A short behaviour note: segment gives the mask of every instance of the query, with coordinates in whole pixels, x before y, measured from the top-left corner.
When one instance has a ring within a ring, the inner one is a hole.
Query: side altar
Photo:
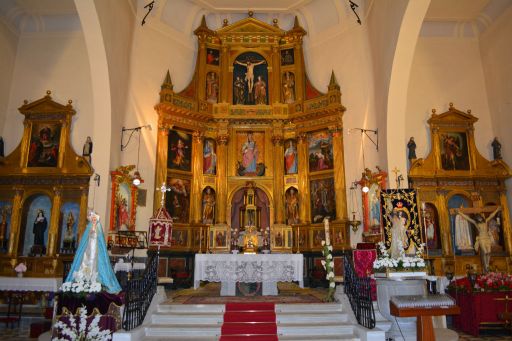
[[[196,67],[189,85],[180,91],[175,91],[169,70],[161,87],[159,103],[155,106],[159,128],[157,142],[155,183],[165,183],[170,190],[164,205],[174,221],[169,246],[161,247],[160,276],[168,276],[171,271],[180,273],[182,285],[192,285],[195,254],[207,251],[229,253],[250,241],[254,254],[267,250],[272,253],[303,253],[305,266],[304,275],[306,281],[316,267],[321,269],[321,242],[325,239],[324,218],[329,218],[337,275],[341,275],[343,250],[350,249],[347,213],[343,142],[343,116],[345,109],[341,102],[340,87],[333,72],[324,92],[317,90],[310,82],[305,69],[302,39],[306,33],[297,20],[289,30],[280,29],[277,18],[270,24],[255,19],[250,11],[247,18],[231,24],[225,19],[223,26],[215,30],[208,27],[205,18],[194,32],[198,40]],[[155,190],[155,203],[159,203],[160,193]]]

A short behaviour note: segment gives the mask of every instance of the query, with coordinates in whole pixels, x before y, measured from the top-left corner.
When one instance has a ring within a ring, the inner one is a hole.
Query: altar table
[[[46,278],[24,277],[0,277],[0,291],[31,291],[52,292],[58,292],[62,283],[62,278]]]
[[[262,283],[262,295],[277,295],[277,282],[288,282],[297,281],[302,289],[303,287],[303,254],[195,254],[194,281],[194,288],[198,289],[200,281],[221,282],[221,296],[234,296],[236,291],[236,282],[257,283]]]

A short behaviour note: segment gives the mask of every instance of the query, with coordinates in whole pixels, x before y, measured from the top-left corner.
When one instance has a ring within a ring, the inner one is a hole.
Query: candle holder
[[[359,227],[360,224],[361,226],[361,221],[353,219],[354,220],[348,220],[348,224],[352,227],[352,231],[354,232],[358,232],[357,231]]]

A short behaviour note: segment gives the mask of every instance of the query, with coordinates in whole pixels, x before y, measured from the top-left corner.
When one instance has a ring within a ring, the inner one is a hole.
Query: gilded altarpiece
[[[342,129],[344,108],[341,102],[340,88],[333,73],[327,88],[327,92],[323,93],[314,88],[306,76],[303,52],[303,37],[306,33],[297,20],[290,30],[282,30],[276,20],[270,25],[250,16],[231,25],[226,21],[220,29],[211,30],[204,19],[194,32],[198,39],[196,68],[190,84],[181,92],[175,91],[168,71],[161,87],[160,101],[155,107],[159,120],[159,133],[157,142],[156,183],[166,182],[169,187],[171,179],[182,179],[190,182],[188,218],[175,224],[199,232],[189,233],[188,236],[207,236],[208,229],[226,224],[234,231],[239,225],[236,207],[241,192],[254,187],[266,207],[261,207],[262,218],[258,233],[261,238],[270,238],[270,234],[261,231],[276,224],[293,226],[293,252],[319,252],[322,245],[314,240],[324,228],[320,216],[330,216],[332,229],[337,231],[338,240],[334,248],[339,251],[350,247],[347,218]],[[206,188],[215,193],[214,221],[204,219],[204,209],[203,194]],[[188,243],[190,253],[206,249],[206,238],[199,237]],[[180,147],[185,160],[180,167],[174,159]],[[312,211],[312,195],[318,196],[317,209]],[[190,143],[176,141],[181,133]],[[155,191],[155,203],[159,202],[160,193]],[[269,239],[258,246],[271,244]],[[268,223],[263,219],[268,211]]]
[[[409,175],[409,185],[417,190],[423,240],[427,243],[427,254],[437,275],[444,275],[448,272],[463,276],[469,271],[482,272],[481,247],[477,252],[475,245],[479,236],[478,229],[462,217],[461,212],[474,218],[476,214],[482,214],[488,220],[487,225],[492,244],[491,248],[489,269],[510,272],[512,268],[510,255],[512,250],[512,233],[506,193],[505,180],[511,177],[511,169],[500,159],[490,161],[483,157],[476,148],[474,135],[475,131],[474,123],[479,119],[472,115],[470,110],[463,112],[456,109],[451,102],[448,111],[437,115],[435,109],[428,121],[430,129],[431,151],[427,157],[412,160]],[[502,210],[491,216],[498,207]]]
[[[75,153],[70,143],[72,117],[76,114],[70,101],[65,105],[53,101],[49,90],[45,97],[30,103],[26,100],[19,110],[24,117],[24,127],[22,140],[13,152],[0,160],[0,274],[4,276],[12,276],[16,274],[12,268],[22,261],[27,264],[26,276],[35,277],[61,277],[63,269],[62,261],[71,260],[81,235],[85,228],[86,220],[89,184],[92,168],[86,159]]]

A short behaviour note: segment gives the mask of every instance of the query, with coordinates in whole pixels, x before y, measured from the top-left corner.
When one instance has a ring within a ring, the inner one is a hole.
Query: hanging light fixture
[[[140,153],[140,144],[141,130],[142,128],[146,128],[151,131],[151,125],[146,125],[133,128],[127,128],[123,127],[122,129],[121,142],[121,151],[124,151],[130,142],[132,137],[135,132],[138,132],[138,141],[137,158],[136,171],[134,172],[134,176],[132,180],[133,185],[138,186],[142,183],[144,182],[144,181],[141,176],[138,167],[139,167]],[[127,144],[123,144],[123,139],[125,130],[126,131],[130,131],[130,134],[126,143]]]
[[[363,128],[352,128],[348,130],[349,135],[351,133],[350,132],[355,130],[360,131],[361,135],[361,146],[362,150],[363,166],[363,175],[366,169],[365,162],[365,153],[364,142],[364,138],[363,133],[376,147],[377,152],[378,150],[379,141],[378,138],[378,129],[374,130],[367,129]],[[367,181],[365,181],[363,185],[362,190],[364,193],[368,193],[369,189]],[[376,140],[373,140],[371,136],[367,133],[369,132],[374,133],[375,137],[376,135]]]

